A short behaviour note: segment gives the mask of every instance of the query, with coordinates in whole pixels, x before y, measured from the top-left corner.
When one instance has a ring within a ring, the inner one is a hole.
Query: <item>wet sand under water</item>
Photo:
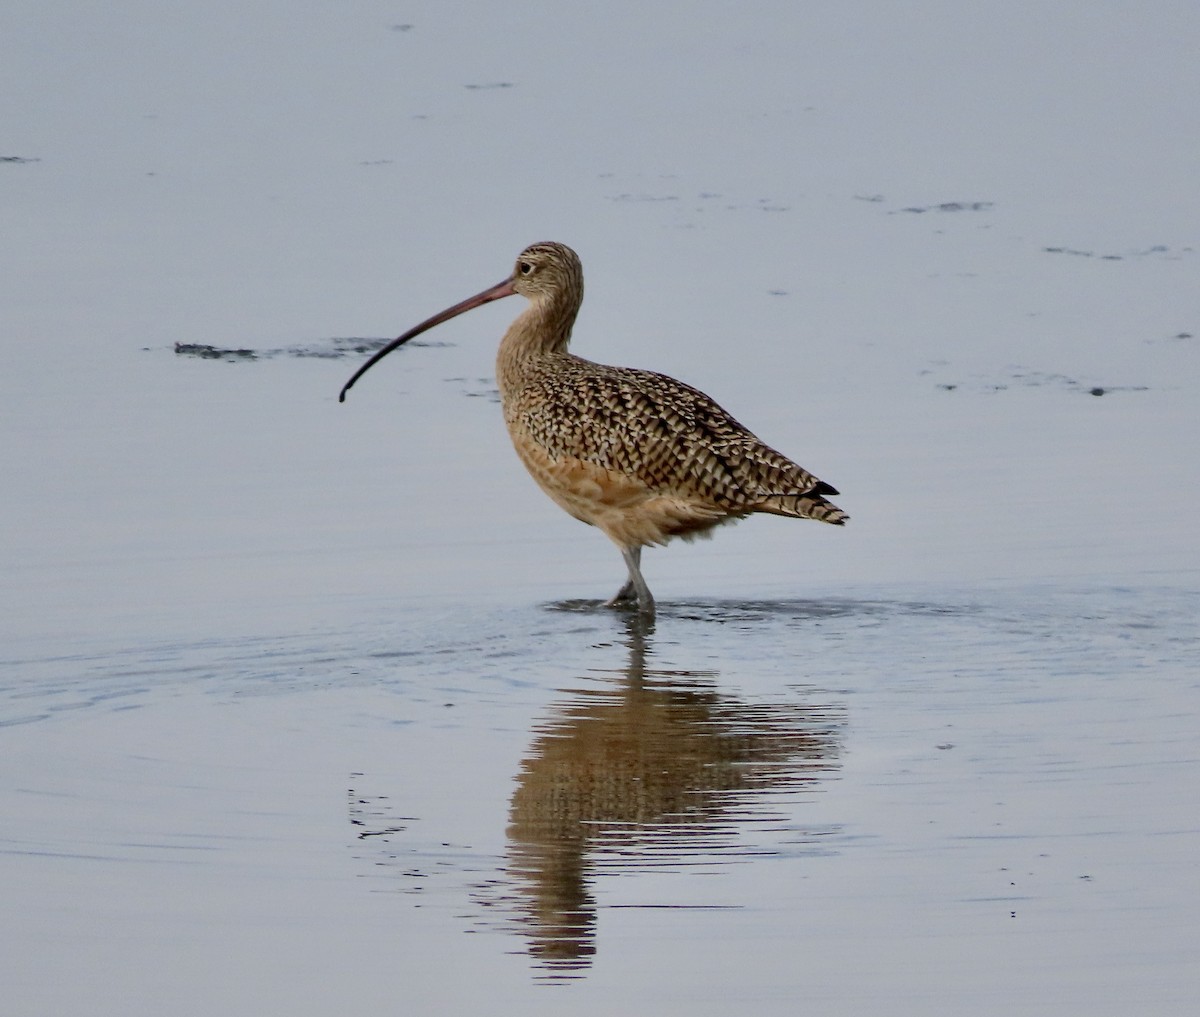
[[[588,601],[525,610],[484,604],[455,612],[418,606],[348,631],[144,647],[116,654],[9,661],[26,680],[3,689],[4,857],[9,997],[87,1013],[331,1012],[346,1001],[382,1011],[512,1004],[548,1014],[563,997],[527,995],[538,982],[586,986],[581,1012],[725,1013],[730,995],[768,1008],[799,998],[835,1010],[914,1013],[932,1004],[984,1013],[1074,1006],[1105,1014],[1136,995],[1149,1013],[1182,1008],[1199,879],[1194,861],[1200,830],[1189,807],[1195,772],[1196,595],[1168,588],[1071,591],[1008,587],[949,598],[667,602],[653,632]],[[58,978],[65,949],[73,977]]]

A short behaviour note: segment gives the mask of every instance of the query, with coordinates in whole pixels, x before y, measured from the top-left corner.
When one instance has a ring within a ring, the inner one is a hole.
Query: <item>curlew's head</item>
[[[540,242],[527,247],[517,258],[511,279],[514,291],[534,301],[543,300],[567,300],[576,304],[582,300],[583,282],[582,266],[579,257],[571,248],[557,242]]]
[[[365,372],[390,353],[418,335],[469,310],[495,300],[516,294],[523,295],[535,304],[554,304],[568,310],[572,319],[583,297],[583,277],[580,259],[571,248],[557,242],[540,242],[527,247],[517,258],[511,275],[501,282],[429,318],[389,343],[362,364],[343,387],[339,395],[339,402],[343,402],[348,391]]]

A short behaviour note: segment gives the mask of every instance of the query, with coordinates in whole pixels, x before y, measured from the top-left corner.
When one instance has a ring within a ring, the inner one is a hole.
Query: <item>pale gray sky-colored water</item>
[[[793,1012],[806,991],[829,1012],[1117,1013],[1191,997],[1197,910],[1194,821],[1177,810],[1195,784],[1195,609],[1200,563],[1191,463],[1200,417],[1199,11],[1193,3],[613,4],[12,3],[0,9],[0,636],[5,899],[0,953],[22,1013],[197,1013],[328,1012],[332,1001],[462,1009],[499,998],[533,1013],[554,1006],[516,932],[478,916],[528,898],[533,882],[497,875],[529,845],[505,836],[516,789],[535,783],[547,731],[581,738],[630,705],[594,675],[641,673],[620,621],[574,603],[613,593],[624,570],[608,542],[556,510],[524,476],[504,437],[491,376],[496,340],[519,308],[510,300],[447,324],[376,368],[341,406],[335,396],[359,357],[301,357],[347,337],[385,338],[501,278],[525,243],[556,238],[581,252],[589,285],[574,348],[593,359],[663,370],[707,390],[754,430],[843,491],[846,531],[754,518],[706,543],[647,552],[646,575],[665,609],[647,654],[674,737],[751,717],[834,717],[810,790],[785,794],[777,837],[750,823],[739,844],[775,858],[684,874],[638,868],[639,838],[624,845],[637,881],[593,874],[583,849],[595,958],[570,985],[575,1013],[606,1013],[640,999],[658,1013]],[[397,827],[391,857],[354,837],[352,787]],[[253,361],[177,356],[176,342],[258,351]],[[1011,890],[997,874],[1017,864],[1035,886]],[[443,872],[419,904],[410,873]],[[921,951],[953,951],[945,966],[918,963]],[[477,989],[444,972],[485,971]]]
[[[157,368],[174,341],[269,349],[333,336],[386,335],[501,276],[525,242],[562,239],[583,253],[590,290],[575,345],[598,359],[664,369],[711,392],[766,438],[848,492],[858,535],[797,535],[797,552],[819,574],[836,568],[840,579],[1094,574],[1125,549],[1147,570],[1192,567],[1174,532],[1187,529],[1191,500],[1167,481],[1195,401],[1182,383],[1195,375],[1195,206],[1191,186],[1199,151],[1190,5],[1156,5],[1153,15],[1118,5],[882,5],[565,9],[560,5],[442,8],[258,4],[243,8],[163,9],[159,5],[7,5],[3,163],[6,471],[25,494],[11,506],[16,553],[87,553],[114,544],[113,523],[190,544],[199,537],[198,513],[228,541],[228,529],[262,525],[288,546],[331,522],[308,511],[338,496],[276,489],[277,506],[260,491],[221,490],[220,475],[308,454],[311,486],[346,498],[332,507],[350,531],[393,527],[406,471],[429,467],[413,442],[451,476],[437,515],[453,540],[482,500],[497,532],[519,541],[554,536],[600,561],[612,554],[568,520],[546,515],[539,494],[516,476],[512,495],[490,492],[514,473],[492,411],[460,403],[446,413],[417,401],[442,399],[431,377],[489,377],[495,339],[515,309],[503,304],[447,326],[432,338],[457,344],[401,373],[398,360],[357,390],[345,408],[329,399],[343,364],[271,365],[297,374],[279,404],[263,371],[213,372],[206,364]],[[671,570],[703,567],[733,541],[775,548],[783,531],[772,521],[725,534],[700,554],[675,554]],[[159,445],[206,446],[185,462],[210,501],[168,473],[178,461],[149,464]],[[372,459],[377,487],[337,474],[357,445]],[[1151,387],[1154,397],[1067,398],[1091,387]],[[118,477],[110,512],[88,499],[89,487]],[[241,436],[232,449],[213,433],[213,409]],[[1132,491],[1154,505],[1129,525]],[[466,451],[446,456],[448,428]]]

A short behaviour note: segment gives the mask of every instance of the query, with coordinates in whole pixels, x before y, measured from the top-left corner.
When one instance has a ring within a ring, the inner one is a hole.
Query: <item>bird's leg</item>
[[[635,599],[635,591],[632,579],[627,579],[621,588],[609,600],[605,602],[605,606],[615,606],[625,601]]]
[[[640,614],[652,618],[656,612],[654,599],[642,575],[640,568],[641,546],[620,548],[628,569],[629,576],[626,582],[612,599],[606,602],[606,606],[615,606],[624,601],[636,598]]]
[[[624,602],[636,599],[636,589],[633,576],[636,569],[640,572],[640,547],[628,551],[622,546],[621,550],[629,571],[629,576],[621,588],[605,603],[605,607],[615,607]],[[632,555],[632,564],[629,563]]]

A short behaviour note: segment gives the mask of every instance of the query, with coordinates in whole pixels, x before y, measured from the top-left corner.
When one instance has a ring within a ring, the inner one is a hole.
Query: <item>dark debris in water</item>
[[[679,195],[640,193],[623,192],[619,194],[609,196],[609,200],[616,202],[673,202],[681,200]]]
[[[209,344],[175,342],[174,349],[176,355],[231,362],[248,361],[281,357],[329,359],[368,355],[375,352],[392,340],[387,338],[336,337],[314,343],[272,348],[237,348],[217,346]],[[418,340],[407,344],[414,347],[449,347],[451,343]]]
[[[20,164],[27,164],[42,161],[38,157],[25,157],[13,155],[7,156],[0,156],[0,163],[19,165]]]
[[[1146,248],[1120,253],[1106,253],[1064,246],[1046,246],[1042,248],[1044,253],[1057,254],[1106,261],[1119,261],[1138,258],[1155,257],[1166,260],[1180,260],[1195,253],[1195,249],[1190,247],[1172,248],[1167,245],[1156,244]]]
[[[499,391],[491,377],[468,378],[463,376],[455,376],[442,379],[447,383],[462,385],[462,394],[468,397],[477,398],[484,398],[492,402],[499,404],[501,400]]]
[[[974,212],[989,211],[994,207],[994,203],[989,201],[951,201],[925,206],[910,206],[899,209],[898,211],[904,213],[922,214],[930,212],[937,212],[948,213],[969,211]],[[866,200],[877,200],[873,198]]]
[[[227,360],[237,360],[241,359],[252,360],[258,357],[254,350],[243,348],[238,349],[217,347],[205,344],[183,343],[176,342],[174,348],[176,355],[196,357],[202,359]]]
[[[991,393],[1020,388],[1057,387],[1067,391],[1100,396],[1119,391],[1138,392],[1149,391],[1149,385],[1100,385],[1093,383],[1086,383],[1065,374],[1033,370],[1014,364],[1000,377],[975,376],[968,381],[941,381],[936,383],[936,389],[951,392],[959,390],[976,391]],[[934,374],[934,370],[930,368],[919,372],[924,375]]]

